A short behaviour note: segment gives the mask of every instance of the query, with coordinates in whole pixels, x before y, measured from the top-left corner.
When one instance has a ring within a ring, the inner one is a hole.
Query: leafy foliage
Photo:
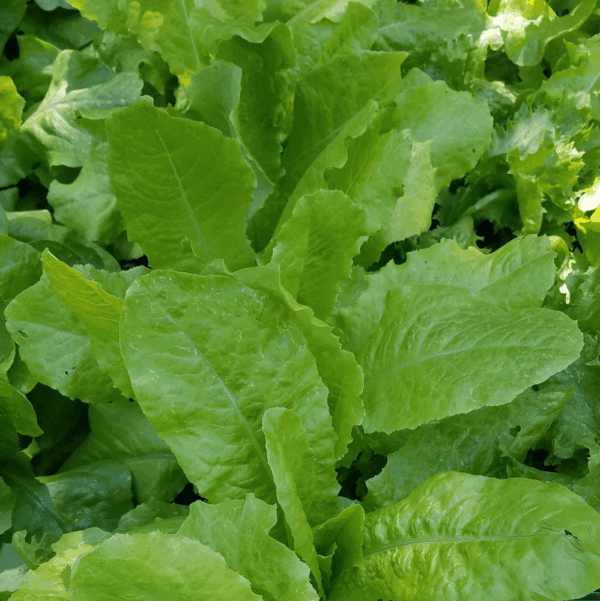
[[[0,13],[0,601],[204,600],[327,601],[480,601],[566,601],[600,591],[600,177],[600,11],[595,0],[410,0],[215,0],[7,0]]]

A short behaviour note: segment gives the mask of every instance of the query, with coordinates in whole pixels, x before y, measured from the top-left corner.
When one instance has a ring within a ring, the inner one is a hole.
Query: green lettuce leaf
[[[9,37],[16,28],[23,17],[25,13],[27,5],[27,0],[9,0],[3,4],[0,14],[0,52],[2,52]]]
[[[570,13],[559,19],[546,2],[528,3],[521,0],[515,5],[511,0],[493,0],[488,7],[488,11],[493,17],[490,22],[501,30],[506,52],[509,58],[518,65],[525,66],[537,65],[543,58],[546,45],[551,41],[564,36],[575,29],[579,29],[592,14],[596,5],[596,0],[581,0]],[[516,18],[509,18],[516,13]]]
[[[108,168],[108,146],[103,143],[91,149],[87,160],[77,178],[71,184],[64,184],[55,179],[50,185],[48,193],[48,201],[54,209],[54,219],[77,232],[86,239],[105,245],[112,243],[125,228],[122,218],[118,209],[115,196],[111,189]]]
[[[223,557],[198,541],[158,532],[146,534],[116,534],[99,544],[92,550],[78,557],[72,569],[70,587],[74,599],[82,601],[99,601],[126,598],[132,601],[141,601],[152,597],[167,598],[177,601],[227,601],[234,598],[240,601],[257,601],[262,598],[252,592],[248,581],[228,567]]]
[[[404,131],[394,130],[381,133],[374,127],[369,129],[363,134],[350,141],[347,160],[341,168],[330,168],[324,175],[329,188],[343,191],[366,213],[368,233],[372,233],[378,230],[390,219],[399,197],[403,194],[405,181],[410,167],[412,141]],[[417,233],[411,230],[409,234]]]
[[[365,3],[350,1],[333,35],[329,38],[318,59],[317,64],[324,64],[338,56],[354,54],[363,50],[370,50],[376,38],[378,30],[378,20],[374,11]]]
[[[317,551],[326,595],[328,595],[331,583],[337,576],[354,566],[361,566],[363,562],[362,548],[365,513],[360,505],[351,505],[332,518],[320,525],[313,528],[314,546]],[[327,559],[325,566],[322,559]],[[323,568],[327,567],[327,571]]]
[[[155,271],[138,279],[128,291],[121,320],[121,349],[139,404],[160,435],[170,446],[187,476],[211,502],[239,498],[250,492],[269,503],[275,500],[275,491],[265,449],[261,418],[269,407],[288,407],[300,414],[311,447],[324,462],[333,464],[335,439],[327,404],[327,390],[320,379],[315,361],[300,330],[287,315],[287,308],[275,297],[242,284],[228,276],[198,276],[184,273]]]
[[[169,502],[160,501],[150,496],[150,499],[138,505],[132,510],[128,512],[121,517],[116,531],[120,533],[145,532],[152,532],[157,530],[170,534],[176,534],[182,526],[189,514],[189,507]]]
[[[440,473],[423,483],[408,497],[395,505],[368,514],[365,522],[364,567],[347,570],[336,582],[328,598],[332,601],[375,601],[379,599],[401,598],[407,601],[422,599],[435,589],[437,599],[467,601],[485,598],[491,601],[522,597],[557,601],[582,596],[600,586],[600,519],[597,513],[576,495],[559,485],[520,479],[499,480],[449,471]]]
[[[271,408],[266,411],[263,418],[263,431],[265,435],[267,455],[275,483],[277,500],[285,515],[288,544],[310,568],[317,583],[319,594],[323,595],[323,584],[311,526],[320,524],[336,514],[338,486],[332,464],[327,471],[320,471],[314,450],[310,447],[300,418],[292,410],[280,408]]]
[[[282,158],[282,166],[286,171],[278,190],[253,217],[249,224],[249,233],[255,247],[260,250],[265,247],[274,232],[289,218],[296,203],[304,194],[327,188],[324,178],[325,172],[333,167],[341,168],[348,160],[347,145],[349,140],[363,134],[372,123],[380,103],[388,102],[397,90],[400,78],[400,66],[407,55],[400,53],[381,53],[362,51],[357,54],[346,56],[338,56],[325,64],[317,66],[300,81],[296,90],[294,101],[293,125]]]
[[[132,480],[130,472],[125,465],[114,462],[100,462],[81,470],[75,469],[67,472],[34,478],[20,469],[18,465],[4,471],[4,479],[12,489],[16,497],[16,504],[13,513],[13,531],[26,530],[29,535],[41,536],[45,533],[60,536],[65,533],[92,527],[98,527],[110,532],[117,527],[121,515],[132,509]]]
[[[69,588],[71,568],[79,556],[89,552],[96,545],[110,536],[107,532],[95,527],[80,531],[66,534],[53,546],[56,552],[56,556],[42,564],[35,570],[31,570],[26,574],[20,587],[11,598],[15,601],[46,601],[50,598],[54,601],[71,601],[73,598]]]
[[[52,76],[52,66],[60,51],[53,45],[34,36],[26,35],[21,35],[17,37],[19,49],[19,57],[12,61],[0,61],[1,71],[12,78],[19,92],[29,103],[41,101],[47,92]]]
[[[8,235],[16,240],[27,243],[41,253],[46,247],[59,259],[72,266],[79,264],[89,264],[97,268],[112,272],[119,271],[120,267],[115,257],[98,245],[89,241],[67,228],[52,222],[52,216],[48,210],[44,209],[37,211],[16,211],[7,213],[8,221]]]
[[[115,0],[70,0],[70,4],[80,10],[84,16],[97,22],[101,28],[115,33],[132,34],[146,50],[159,52],[169,65],[171,71],[185,82],[209,62],[209,53],[216,50],[220,41],[237,34],[251,41],[258,41],[263,37],[253,23],[262,20],[261,12],[266,6],[265,0],[253,0],[244,3],[232,2],[216,2],[199,5],[190,0],[175,4],[168,2],[119,2]]]
[[[29,115],[22,126],[21,131],[37,154],[50,166],[63,165],[70,167],[79,167],[84,164],[92,148],[98,142],[93,135],[76,124],[76,111],[86,109],[107,117],[113,109],[130,105],[139,97],[143,85],[138,75],[131,73],[115,74],[105,65],[93,58],[71,50],[63,50],[54,62],[52,81],[46,95],[33,114]]]
[[[256,177],[241,155],[239,144],[204,124],[170,116],[165,112],[141,102],[113,116],[107,123],[111,185],[126,223],[130,239],[137,241],[148,256],[151,265],[156,268],[168,268],[199,273],[205,265],[214,259],[221,258],[234,270],[254,264],[254,255],[244,234],[244,217],[250,205]]]
[[[399,266],[390,263],[378,272],[365,274],[363,270],[355,270],[352,284],[338,300],[336,313],[330,321],[343,331],[342,340],[345,347],[356,352],[364,345],[383,315],[387,293],[402,286],[420,284],[458,286],[477,293],[478,297],[507,310],[539,307],[554,280],[553,254],[548,240],[542,237],[529,236],[512,240],[494,253],[486,254],[473,247],[463,249],[453,240],[444,240],[428,248],[408,253],[406,263]]]
[[[11,489],[0,476],[0,534],[2,534],[12,527],[12,514],[16,501],[15,496]]]
[[[21,125],[23,109],[25,105],[25,100],[20,96],[12,79],[6,76],[0,76],[0,105],[1,109],[0,116],[0,141],[4,142],[9,136],[11,132],[18,129]]]
[[[363,424],[366,432],[378,431],[387,432],[407,428],[411,429],[432,420],[470,411],[486,405],[502,405],[530,386],[542,382],[577,359],[583,345],[582,336],[575,324],[562,313],[543,309],[525,309],[508,313],[457,286],[416,285],[389,292],[384,313],[378,327],[357,356],[366,376],[363,397],[367,414]]]
[[[285,223],[277,235],[272,260],[281,266],[282,284],[300,303],[310,306],[318,318],[326,319],[332,312],[340,281],[349,277],[353,257],[358,254],[361,240],[366,233],[364,212],[354,205],[349,197],[338,191],[322,191],[304,196],[299,200],[290,219]]]
[[[360,397],[363,387],[363,373],[353,354],[342,349],[338,338],[334,335],[331,327],[315,317],[313,312],[309,307],[298,304],[281,284],[279,266],[273,263],[263,267],[245,269],[232,274],[217,262],[207,267],[204,273],[227,274],[246,285],[274,296],[286,307],[287,315],[298,327],[306,340],[309,349],[315,359],[320,378],[329,390],[328,403],[332,418],[333,427],[338,437],[335,447],[335,456],[338,460],[345,454],[347,446],[351,441],[353,427],[362,422],[364,415],[364,406]]]
[[[270,537],[268,533],[276,525],[276,508],[268,505],[249,493],[244,500],[233,500],[214,505],[197,502],[191,505],[190,514],[179,530],[179,536],[197,540],[222,555],[225,559],[229,567],[249,580],[253,591],[259,595],[266,601],[317,601],[317,594],[309,582],[309,570],[288,547]],[[253,545],[245,544],[251,540]]]
[[[161,438],[136,403],[115,404],[90,407],[89,416],[90,433],[84,442],[61,466],[59,472],[75,469],[85,469],[96,462],[107,461],[114,461],[123,463],[130,469],[133,479],[134,498],[136,502],[147,502],[153,498],[160,501],[171,502],[183,488],[187,481],[170,448]]]
[[[4,234],[0,234],[0,285],[0,377],[4,378],[4,376],[12,365],[15,358],[15,345],[5,325],[6,321],[4,310],[9,302],[25,289],[37,282],[41,275],[40,268],[39,253],[29,245],[18,241]]]
[[[414,140],[418,142],[432,141],[431,154],[431,163],[436,169],[436,187],[438,191],[453,180],[461,177],[474,167],[489,145],[491,140],[493,122],[486,102],[474,98],[468,93],[455,91],[442,81],[433,81],[425,72],[415,69],[408,73],[396,98],[397,107],[390,119],[394,127],[401,129],[409,129]]]
[[[86,328],[53,293],[47,278],[44,274],[39,282],[19,294],[8,306],[5,311],[7,327],[13,338],[19,345],[20,355],[33,375],[42,383],[57,390],[71,399],[78,398],[85,402],[94,403],[107,403],[124,400],[123,396],[114,386],[112,380],[99,365],[96,354],[91,344]],[[40,302],[46,307],[43,313],[39,311]]]
[[[128,398],[134,397],[131,383],[120,352],[119,341],[119,321],[126,287],[137,277],[147,271],[143,267],[113,274],[99,272],[90,266],[85,266],[82,273],[60,261],[46,250],[42,255],[45,276],[55,296],[59,298],[84,327],[101,369],[109,375],[118,389]],[[106,282],[114,281],[111,288],[120,288],[118,296],[109,293],[101,285]],[[85,276],[100,277],[100,283]]]
[[[387,456],[387,462],[381,473],[367,481],[368,492],[362,504],[368,511],[392,504],[406,497],[423,481],[439,472],[449,469],[476,475],[503,477],[512,459],[524,461],[529,450],[535,447],[572,397],[573,388],[564,386],[546,386],[538,392],[528,390],[509,403],[495,407],[484,407],[468,413],[452,416],[433,423],[424,424],[413,430],[394,434],[402,439],[399,448]],[[447,450],[443,453],[439,452],[440,447]]]
[[[407,71],[414,67],[425,70],[436,79],[443,79],[454,89],[462,89],[471,82],[473,75],[482,71],[486,48],[482,42],[484,32],[486,28],[486,3],[481,0],[437,0],[413,5],[404,3],[390,2],[379,2],[377,6],[380,22],[377,46],[389,50],[401,50],[409,53],[405,67]]]
[[[42,434],[42,430],[38,427],[35,411],[28,398],[4,380],[0,380],[0,407],[3,412],[9,419],[16,432],[31,436],[38,436]]]
[[[389,218],[380,224],[381,228],[369,240],[362,248],[360,256],[357,263],[367,268],[378,260],[385,248],[393,242],[400,241],[428,230],[431,224],[431,217],[436,197],[435,178],[436,170],[431,163],[431,142],[422,143],[413,142],[410,153],[410,161],[403,185],[403,195],[396,200]],[[406,136],[405,130],[402,135]]]

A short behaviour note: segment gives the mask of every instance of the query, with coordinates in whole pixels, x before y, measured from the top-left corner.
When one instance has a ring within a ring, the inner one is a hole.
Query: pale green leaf
[[[411,155],[411,139],[403,132],[395,129],[385,133],[379,133],[378,128],[372,127],[362,135],[351,141],[347,151],[348,159],[342,167],[329,169],[324,176],[330,189],[340,190],[348,194],[357,205],[364,210],[367,216],[367,227],[370,234],[377,231],[390,219],[397,201],[403,193],[403,188],[409,168]]]
[[[507,310],[539,307],[554,280],[554,262],[549,240],[545,237],[527,236],[512,240],[493,253],[485,254],[473,247],[464,250],[456,242],[447,239],[430,247],[407,254],[407,262],[399,266],[391,263],[376,273],[368,274],[361,270],[354,270],[353,294],[339,299],[337,312],[331,321],[344,332],[342,339],[346,348],[355,352],[361,348],[375,328],[383,313],[387,293],[404,285],[427,284],[458,286],[478,293],[478,297]]]
[[[182,111],[187,118],[201,121],[214,128],[220,130],[226,137],[234,137],[236,133],[234,120],[232,114],[240,102],[242,75],[242,70],[238,65],[222,60],[215,60],[211,65],[204,67],[191,77],[189,86],[179,86],[175,92],[177,101],[175,108]]]
[[[594,36],[575,47],[568,45],[572,65],[567,68],[555,71],[547,80],[542,83],[539,94],[558,102],[566,93],[572,94],[577,106],[581,108],[589,106],[592,115],[596,120],[600,115],[600,101],[598,97],[598,93],[600,86],[600,79],[598,75],[600,63],[600,48],[598,36]]]
[[[332,463],[327,472],[321,472],[315,458],[315,453],[308,443],[305,431],[298,415],[289,409],[272,408],[265,412],[263,419],[263,429],[266,439],[266,450],[275,483],[277,500],[282,508],[288,530],[288,544],[303,560],[309,566],[318,586],[319,593],[323,596],[323,584],[311,526],[317,525],[334,516],[337,508],[337,493],[339,489]]]
[[[25,99],[20,96],[12,79],[8,76],[2,75],[0,78],[0,141],[4,142],[12,131],[17,130],[21,124],[23,109],[25,105]]]
[[[156,271],[138,279],[127,293],[121,324],[121,348],[138,402],[161,436],[171,448],[188,477],[198,488],[201,495],[213,502],[243,497],[248,491],[268,502],[275,501],[274,487],[264,445],[261,416],[270,407],[290,407],[300,415],[310,443],[327,462],[332,464],[335,438],[327,405],[327,390],[320,379],[314,359],[300,330],[289,317],[287,307],[274,296],[251,288],[228,276],[199,276],[182,273]]]
[[[396,98],[397,108],[390,122],[398,129],[409,129],[414,140],[418,142],[432,141],[431,154],[431,165],[436,168],[436,187],[438,191],[453,180],[463,176],[474,167],[491,142],[493,121],[486,101],[475,98],[467,92],[460,92],[453,90],[443,81],[434,81],[427,75],[418,69],[412,69],[402,83],[402,89]]]
[[[292,550],[269,536],[269,531],[276,525],[276,507],[267,505],[249,493],[244,500],[225,501],[217,505],[196,502],[190,506],[190,515],[181,527],[178,534],[188,538],[195,539],[219,553],[224,557],[229,567],[249,580],[253,591],[261,596],[266,601],[317,601],[317,595],[309,581],[309,568],[301,562]],[[252,540],[251,546],[245,543]]]
[[[0,302],[8,303],[24,290],[37,282],[41,275],[40,253],[29,245],[18,241],[6,235],[0,235]]]
[[[363,398],[367,415],[363,424],[367,432],[376,431],[389,432],[406,428],[411,429],[429,421],[471,411],[486,405],[502,405],[530,386],[542,382],[577,359],[583,345],[582,336],[575,323],[562,313],[544,309],[525,309],[508,313],[461,288],[452,286],[420,285],[406,287],[388,293],[385,311],[377,328],[357,357],[366,375]]]
[[[278,499],[281,505],[280,495],[286,494],[279,487],[281,477],[294,484],[294,493],[301,504],[309,525],[314,526],[321,524],[336,514],[338,507],[337,494],[340,488],[337,482],[333,463],[327,465],[324,461],[316,459],[317,451],[310,446],[306,432],[298,415],[292,410],[278,407],[269,409],[263,417],[263,427],[267,443],[267,452],[277,488]],[[283,475],[281,470],[287,470],[287,474]]]
[[[353,55],[343,55],[315,68],[298,84],[294,99],[293,125],[282,158],[282,165],[286,170],[279,189],[254,216],[249,225],[257,230],[252,237],[258,249],[265,248],[273,232],[289,218],[296,203],[302,195],[328,187],[324,179],[326,170],[343,167],[348,158],[347,144],[350,138],[355,138],[363,134],[372,123],[379,108],[379,102],[391,100],[399,85],[401,64],[406,57],[405,53],[384,53],[363,51]]]
[[[57,555],[34,570],[30,570],[25,576],[21,587],[10,598],[14,601],[72,601],[72,593],[68,590],[71,568],[79,556],[86,553],[103,540],[110,536],[108,533],[98,528],[90,528],[81,531],[65,534],[54,546]]]
[[[429,229],[431,225],[431,216],[434,208],[436,197],[435,179],[436,169],[431,166],[431,142],[420,143],[414,142],[411,149],[410,163],[403,186],[403,195],[395,202],[390,218],[381,224],[381,229],[365,244],[361,250],[360,264],[368,267],[379,259],[384,249],[390,244],[421,233]]]
[[[366,4],[350,1],[348,6],[334,33],[328,41],[317,63],[325,63],[337,56],[355,54],[363,50],[370,50],[376,38],[378,30],[378,22],[375,14]]]
[[[559,601],[581,597],[600,586],[600,518],[595,510],[561,485],[537,482],[526,479],[499,480],[449,471],[438,474],[422,484],[405,500],[367,515],[363,548],[365,564],[362,568],[349,570],[340,577],[328,599],[332,601],[375,601],[379,599],[401,599],[405,601],[419,601],[430,596],[433,590],[438,601],[503,601],[510,599]]]
[[[19,294],[8,306],[5,311],[7,327],[13,338],[19,345],[20,355],[33,375],[41,382],[72,399],[78,398],[85,402],[94,403],[107,403],[124,399],[121,393],[115,388],[111,379],[100,367],[85,327],[53,293],[46,276],[42,276],[39,282]],[[39,310],[40,305],[44,307],[44,311]]]
[[[116,387],[128,398],[134,397],[129,377],[120,352],[119,341],[119,321],[123,303],[121,299],[106,292],[98,282],[89,279],[79,272],[60,261],[46,250],[43,254],[44,273],[53,292],[76,317],[84,327],[89,337],[90,343],[96,354],[96,358],[101,369],[111,377]],[[113,274],[115,279],[121,275]]]
[[[294,101],[294,118],[292,130],[281,163],[288,170],[282,184],[283,189],[292,193],[311,166],[326,151],[332,152],[332,146],[342,133],[344,138],[357,136],[349,126],[355,122],[358,127],[363,111],[372,104],[390,99],[398,86],[400,78],[400,66],[406,57],[405,53],[383,53],[363,51],[353,55],[340,56],[312,70],[299,84]],[[306,188],[310,183],[305,179],[305,189],[296,191],[281,218],[280,225],[288,217],[300,196],[312,190]],[[330,155],[329,168],[342,166],[347,159],[345,151],[344,156]]]
[[[255,170],[273,186],[282,175],[281,161],[282,145],[284,138],[282,113],[285,109],[283,100],[288,92],[282,80],[282,73],[294,63],[294,50],[290,30],[281,23],[268,24],[268,37],[260,43],[251,44],[238,36],[220,44],[217,57],[235,65],[241,69],[241,77],[238,101],[231,112],[231,123],[238,139]]]
[[[420,64],[425,56],[428,63],[438,67],[440,57],[446,58],[447,62],[465,61],[467,53],[471,53],[486,25],[485,2],[478,0],[436,0],[438,1],[417,4],[391,3],[390,13],[380,25],[378,33],[386,48],[408,52],[413,56],[408,59],[412,64]],[[448,65],[441,61],[441,65],[448,69]],[[461,79],[465,76],[461,72]]]
[[[510,0],[500,0],[493,3],[494,15],[493,23],[503,30],[506,54],[516,65],[527,66],[537,65],[542,60],[546,46],[550,41],[561,37],[574,30],[579,29],[592,14],[596,5],[596,0],[581,0],[569,14],[557,19],[556,14],[543,2],[538,2],[529,6],[521,0],[516,5]],[[542,10],[535,11],[538,14],[530,14],[532,6],[538,7],[543,6]]]
[[[172,72],[186,81],[204,65],[208,63],[208,51],[214,52],[220,41],[236,34],[252,41],[262,38],[254,24],[262,19],[261,12],[265,7],[265,0],[252,0],[244,3],[227,1],[213,2],[200,4],[190,0],[178,2],[161,2],[127,0],[123,2],[115,0],[71,0],[70,4],[79,9],[84,16],[98,22],[101,28],[116,33],[131,33],[146,50],[160,52]]]
[[[36,282],[41,275],[40,254],[29,245],[18,241],[6,235],[0,234],[0,376],[8,371],[15,358],[15,345],[5,326],[4,310],[7,304],[21,292]]]
[[[70,589],[73,601],[113,601],[117,598],[132,601],[149,601],[153,599],[168,599],[175,601],[258,601],[260,597],[252,592],[248,581],[228,567],[223,557],[198,541],[158,532],[147,534],[116,534],[97,546],[87,554],[80,556],[73,566]]]
[[[354,204],[343,192],[322,190],[302,197],[295,206],[293,214],[277,235],[272,261],[281,265],[282,284],[300,303],[310,306],[318,318],[326,319],[332,312],[340,281],[349,278],[353,257],[359,253],[360,245],[366,234],[365,213]]]
[[[212,259],[221,258],[234,270],[254,264],[254,256],[244,232],[244,217],[251,203],[255,177],[249,165],[243,160],[238,143],[205,124],[171,116],[141,101],[112,117],[107,123],[111,185],[126,223],[130,239],[137,241],[147,254],[151,266],[198,272]]]
[[[85,239],[94,241],[104,245],[111,244],[124,229],[124,224],[118,209],[115,196],[110,186],[107,158],[108,144],[100,144],[92,149],[78,177],[71,184],[63,184],[56,180],[52,181],[48,193],[47,199],[54,209],[54,219],[82,235]]]
[[[267,266],[242,270],[232,274],[214,264],[207,269],[213,269],[214,273],[230,275],[240,282],[257,290],[261,290],[275,296],[286,307],[288,316],[300,329],[316,362],[320,378],[329,390],[328,402],[332,418],[332,424],[338,439],[335,445],[335,458],[339,459],[345,454],[347,446],[352,438],[352,427],[361,423],[364,416],[364,409],[360,394],[363,388],[363,373],[353,354],[342,349],[338,339],[332,332],[332,328],[317,318],[309,307],[298,304],[281,285],[278,265],[272,263]],[[324,442],[329,438],[322,430],[321,438]]]
[[[319,557],[331,557],[329,573],[325,588],[327,594],[330,581],[345,571],[355,566],[361,566],[363,562],[362,548],[365,517],[364,509],[359,505],[353,505],[343,510],[339,514],[313,529],[314,543]]]

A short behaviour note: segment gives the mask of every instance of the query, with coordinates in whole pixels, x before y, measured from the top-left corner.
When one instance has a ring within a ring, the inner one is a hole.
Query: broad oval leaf
[[[434,590],[436,601],[501,601],[516,599],[520,601],[564,600],[581,597],[600,586],[600,516],[579,497],[561,485],[525,479],[499,480],[449,471],[437,474],[419,486],[403,501],[367,515],[364,533],[364,566],[347,570],[336,582],[327,601],[370,601],[396,599],[415,601],[430,598]]]
[[[244,161],[239,144],[206,124],[175,117],[142,101],[113,116],[106,124],[109,143],[109,166],[111,183],[121,212],[126,222],[129,236],[140,244],[153,267],[174,269],[199,273],[206,264],[220,257],[234,270],[252,265],[255,257],[244,232],[244,219],[252,201],[256,178],[249,165]]]
[[[456,286],[478,293],[478,297],[507,310],[540,307],[554,280],[554,255],[548,238],[532,235],[512,240],[495,252],[487,254],[472,246],[464,250],[454,240],[446,239],[430,247],[408,253],[406,262],[399,266],[391,262],[375,274],[354,269],[354,281],[349,288],[356,293],[337,298],[337,311],[331,321],[344,332],[343,339],[345,348],[356,353],[365,343],[376,327],[383,314],[387,292],[408,285],[445,285]]]
[[[262,598],[252,592],[248,581],[228,567],[223,557],[198,541],[158,532],[147,534],[116,534],[79,558],[74,564],[70,587],[74,601],[112,601],[116,599],[126,599],[130,601],[145,601],[151,599],[168,599],[172,601],[227,601],[234,599],[241,601],[258,601]]]
[[[121,348],[139,404],[162,438],[168,443],[188,477],[211,502],[242,498],[249,492],[268,502],[275,501],[275,491],[266,453],[262,422],[263,413],[270,407],[287,407],[297,412],[306,430],[309,443],[323,464],[333,463],[335,438],[327,403],[327,390],[319,377],[315,361],[300,330],[288,316],[288,308],[273,296],[253,289],[228,276],[198,276],[184,273],[155,271],[139,278],[128,291],[121,319]]]
[[[367,432],[380,431],[389,433],[460,413],[466,413],[486,405],[503,405],[530,386],[542,382],[577,359],[584,343],[576,324],[562,313],[545,309],[525,309],[508,313],[456,286],[406,286],[388,293],[384,314],[377,328],[358,357],[366,375],[363,397],[367,414],[363,424]]]

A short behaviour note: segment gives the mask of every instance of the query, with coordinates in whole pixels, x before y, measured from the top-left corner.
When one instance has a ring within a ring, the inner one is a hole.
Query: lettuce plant
[[[600,9],[594,0],[360,0],[28,0],[7,0],[0,16],[0,601],[200,601],[235,600],[294,601],[563,601],[594,596],[600,587]]]

